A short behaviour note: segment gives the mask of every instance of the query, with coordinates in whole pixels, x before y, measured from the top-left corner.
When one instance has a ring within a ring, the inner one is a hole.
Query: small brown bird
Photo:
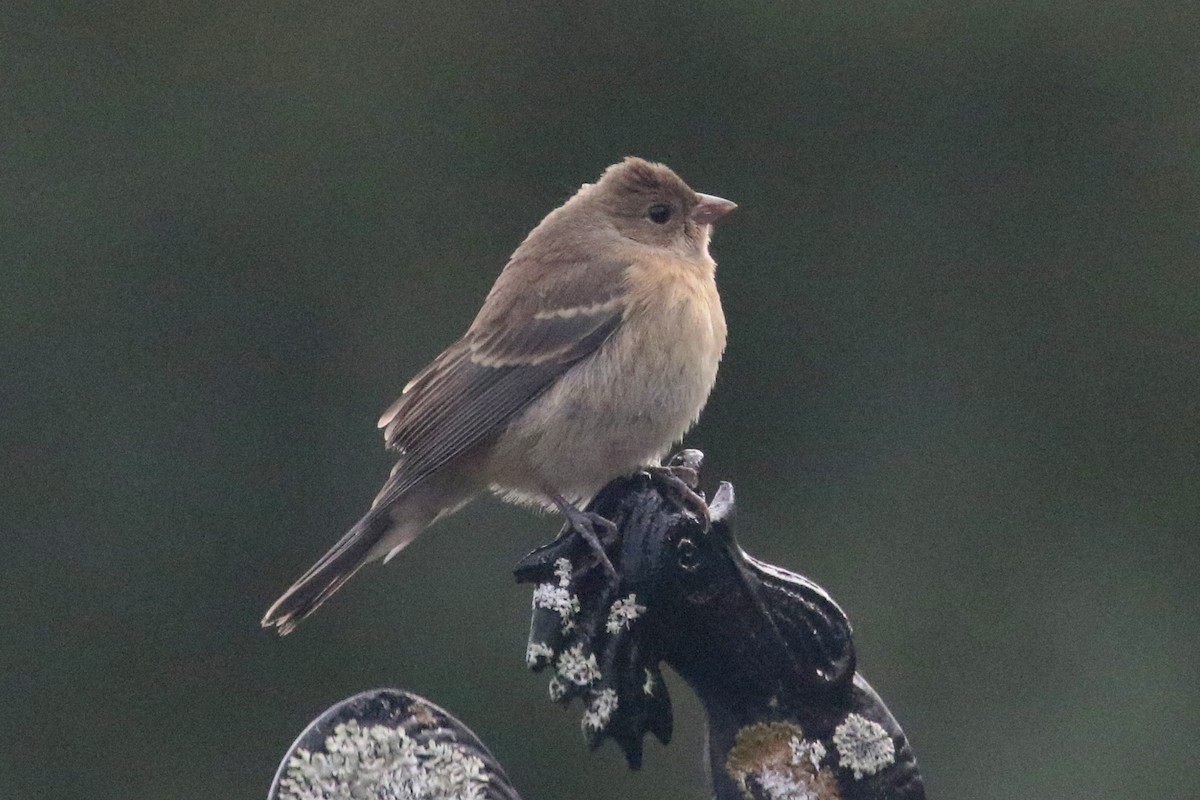
[[[712,224],[737,206],[729,200],[694,192],[669,167],[631,157],[611,167],[543,219],[511,256],[466,334],[417,375],[379,420],[387,446],[401,456],[367,514],[271,606],[261,623],[286,635],[368,562],[393,557],[427,527],[489,489],[509,500],[559,509],[613,573],[598,539],[614,529],[607,520],[579,510],[608,481],[641,468],[657,468],[663,456],[696,421],[712,388],[726,340],[726,326],[715,282],[715,263],[708,252]]]

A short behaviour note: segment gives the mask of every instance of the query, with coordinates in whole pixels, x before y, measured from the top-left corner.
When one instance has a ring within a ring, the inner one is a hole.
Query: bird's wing
[[[537,265],[511,264],[501,275],[469,332],[414,378],[379,421],[387,446],[403,454],[392,476],[376,500],[376,506],[383,505],[497,429],[538,396],[574,364],[597,349],[620,325],[625,308],[624,263],[591,261]]]

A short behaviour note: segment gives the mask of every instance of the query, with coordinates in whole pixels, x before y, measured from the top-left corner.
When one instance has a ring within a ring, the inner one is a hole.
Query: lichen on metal
[[[821,741],[817,740],[808,741],[800,737],[793,737],[790,742],[792,753],[792,763],[799,766],[806,758],[815,770],[819,770],[821,766],[821,761],[825,756],[827,752]]]
[[[618,706],[618,696],[615,690],[607,688],[595,693],[588,707],[583,714],[581,725],[585,731],[589,729],[597,731],[604,730]]]
[[[726,760],[725,769],[746,800],[754,800],[756,787],[773,800],[836,800],[840,797],[835,776],[830,768],[819,766],[826,750],[820,741],[807,739],[799,725],[785,722],[768,722],[749,725],[740,729]]]
[[[568,558],[559,558],[555,560],[555,574],[558,579],[560,587],[566,587],[570,585],[573,566]]]
[[[635,593],[631,593],[627,596],[614,601],[609,611],[606,626],[607,633],[616,634],[625,629],[629,629],[633,621],[646,612],[646,606],[637,604],[637,597]]]
[[[556,672],[565,681],[581,686],[587,686],[593,684],[602,677],[594,653],[584,653],[584,648],[582,644],[577,644],[559,655]]]
[[[552,661],[555,655],[553,648],[546,644],[541,642],[530,642],[527,647],[526,658],[526,664],[531,669],[548,664]]]
[[[644,681],[642,686],[643,694],[648,696],[653,694],[656,688],[657,682],[654,674],[650,669],[646,668],[644,671]]]
[[[851,713],[835,730],[833,739],[838,755],[841,767],[852,771],[856,780],[874,774],[895,762],[895,745],[887,731],[879,724],[856,713]]]
[[[578,597],[570,593],[567,588],[549,583],[542,583],[534,589],[532,602],[534,608],[541,608],[557,612],[562,620],[562,632],[570,632],[574,627],[574,618],[580,609],[580,602]]]
[[[366,797],[385,800],[483,800],[489,778],[483,760],[444,742],[420,743],[402,729],[379,725],[363,727],[355,720],[336,726],[333,733],[325,739],[325,752],[298,748],[290,758],[280,785],[279,800],[361,800]]]

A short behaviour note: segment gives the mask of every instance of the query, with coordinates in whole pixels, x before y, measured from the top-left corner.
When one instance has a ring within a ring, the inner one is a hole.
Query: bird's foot
[[[589,546],[595,563],[603,567],[611,585],[616,585],[619,580],[616,570],[606,552],[606,547],[615,541],[618,529],[614,523],[602,516],[593,512],[582,511],[569,504],[563,504],[559,508],[566,518],[568,524]]]
[[[677,504],[683,509],[690,512],[702,522],[706,532],[711,526],[711,517],[707,502],[696,490],[699,483],[698,467],[686,463],[646,467],[644,471],[656,482],[670,493]]]

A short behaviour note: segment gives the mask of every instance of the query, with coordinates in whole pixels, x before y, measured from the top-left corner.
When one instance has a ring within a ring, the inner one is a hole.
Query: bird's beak
[[[697,193],[699,201],[690,214],[692,220],[703,225],[711,224],[736,208],[737,204],[729,200],[707,194]]]

